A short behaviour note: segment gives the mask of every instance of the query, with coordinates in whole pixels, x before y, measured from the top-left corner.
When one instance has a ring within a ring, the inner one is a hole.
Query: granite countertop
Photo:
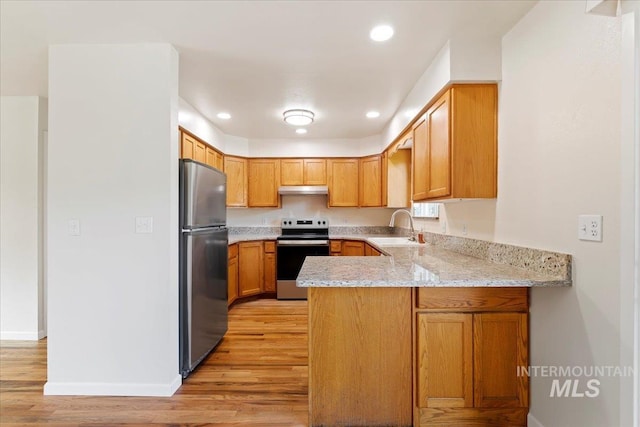
[[[276,240],[279,234],[229,234],[228,238],[229,242],[228,245],[234,244],[240,242],[248,241],[265,240]]]
[[[388,256],[348,257],[307,257],[297,280],[298,287],[559,287],[571,285],[571,256],[538,250],[498,244],[504,258],[512,264],[519,263],[523,265],[511,265],[477,257],[451,250],[429,243],[418,246],[386,246],[379,248],[365,236],[348,236],[348,238],[363,240],[387,254]],[[522,260],[527,257],[532,260]]]

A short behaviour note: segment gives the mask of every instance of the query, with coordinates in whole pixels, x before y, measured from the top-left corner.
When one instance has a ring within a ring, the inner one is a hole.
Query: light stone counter
[[[229,234],[228,239],[229,237],[229,245],[234,244],[240,242],[250,241],[267,240],[276,240],[279,234]]]
[[[307,257],[297,280],[298,287],[559,287],[571,285],[571,256],[564,254],[468,239],[464,239],[464,247],[459,251],[445,249],[441,246],[428,243],[417,247],[387,247],[377,248],[389,256],[350,257]],[[366,236],[348,236],[351,238],[366,241],[376,247]],[[464,250],[484,257],[473,256],[463,253]]]

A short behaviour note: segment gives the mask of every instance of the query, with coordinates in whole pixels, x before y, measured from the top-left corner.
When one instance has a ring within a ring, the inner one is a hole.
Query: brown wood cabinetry
[[[342,241],[340,240],[331,240],[330,243],[330,255],[333,256],[340,256],[342,253]]]
[[[475,425],[508,426],[525,426],[528,409],[528,377],[517,375],[517,366],[528,366],[528,296],[526,288],[417,288],[416,292],[415,327],[416,359],[414,363],[416,379],[415,402],[416,409],[414,424],[420,426],[467,425],[472,419]]]
[[[194,147],[194,153],[193,159],[199,162],[207,164],[206,163],[206,153],[207,147],[203,142],[197,141]]]
[[[381,206],[386,207],[388,204],[388,154],[386,150],[381,156]]]
[[[181,158],[186,159],[194,159],[194,149],[196,144],[196,140],[188,134],[181,132]]]
[[[382,206],[382,159],[380,155],[364,157],[360,159],[359,170],[359,206],[364,207],[377,207]]]
[[[206,164],[207,164],[222,171],[224,168],[224,162],[223,155],[219,152],[209,147],[206,147]]]
[[[413,200],[439,200],[453,198],[496,198],[497,140],[497,88],[495,84],[467,84],[465,85],[454,85],[442,94],[428,109],[425,115],[416,121],[413,126]]]
[[[257,159],[251,158],[249,161],[249,176],[248,181],[249,185],[248,194],[248,207],[280,207],[280,198],[278,192],[278,188],[280,185],[280,159]]]
[[[281,167],[281,180],[280,185],[327,185],[326,163],[326,159],[292,159],[284,158],[280,159]]]
[[[264,270],[264,250],[262,241],[253,241],[249,242],[239,242],[239,297],[243,297],[260,294],[263,290]]]
[[[238,261],[238,244],[234,244],[229,246],[228,253],[228,304],[231,304],[237,299],[239,290],[238,285],[239,264]]]
[[[350,241],[346,240],[342,242],[342,246],[341,255],[344,256],[365,256],[365,243],[361,241]]]
[[[271,293],[276,293],[276,243],[273,241],[264,241],[264,292]]]
[[[365,249],[364,247],[365,254],[363,255],[368,256],[380,256],[383,254],[382,253],[372,246],[366,243],[365,244]]]
[[[329,201],[328,204],[331,207],[357,207],[359,200],[359,159],[355,158],[336,158],[327,160]]]
[[[247,159],[239,157],[229,156],[224,156],[224,170],[227,176],[227,206],[234,207],[247,207],[247,184],[248,178]]]

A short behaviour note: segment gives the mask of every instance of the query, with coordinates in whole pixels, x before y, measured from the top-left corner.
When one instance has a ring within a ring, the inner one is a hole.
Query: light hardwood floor
[[[217,350],[188,378],[172,398],[99,397],[83,396],[43,396],[42,391],[46,378],[46,340],[36,342],[2,341],[0,348],[0,425],[5,426],[30,426],[39,425],[68,426],[207,426],[306,426],[308,422],[307,301],[280,301],[264,299],[238,304],[231,309],[229,319],[229,331]]]

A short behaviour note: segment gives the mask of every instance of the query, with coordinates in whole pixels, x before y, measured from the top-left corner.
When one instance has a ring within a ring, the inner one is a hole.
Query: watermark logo
[[[538,377],[546,377],[553,378],[551,385],[549,397],[581,397],[593,398],[598,397],[600,393],[601,378],[608,377],[630,377],[634,376],[634,369],[630,366],[565,366],[540,365],[536,366],[517,366],[517,376]]]

